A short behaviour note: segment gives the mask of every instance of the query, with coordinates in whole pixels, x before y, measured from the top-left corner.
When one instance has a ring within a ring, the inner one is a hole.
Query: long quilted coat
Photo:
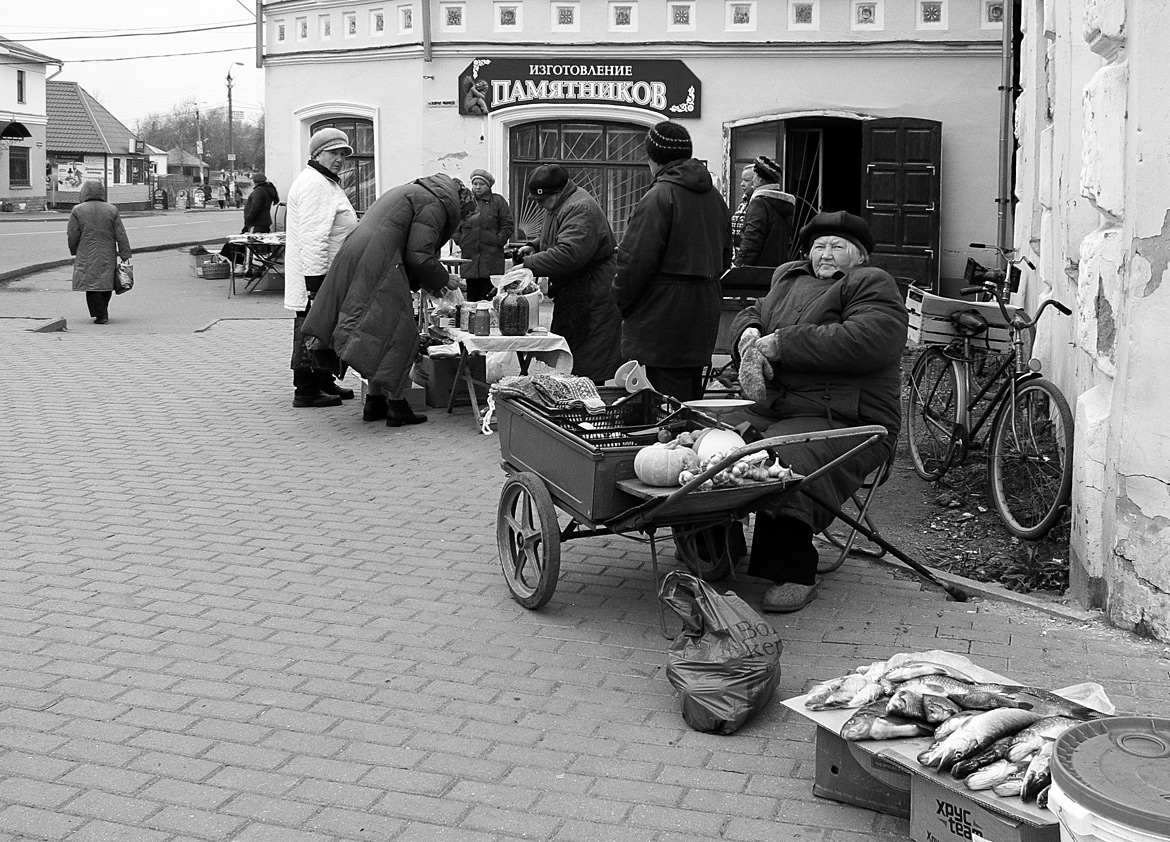
[[[115,205],[107,202],[104,185],[96,181],[85,181],[80,189],[79,202],[72,210],[67,227],[68,250],[75,258],[72,285],[74,291],[112,291],[119,257],[127,261],[131,256],[131,249],[125,228]]]
[[[461,222],[457,182],[445,174],[435,174],[389,190],[372,205],[338,251],[304,325],[303,331],[334,350],[342,362],[356,370],[374,386],[391,394],[404,384],[417,352],[419,340],[412,304],[412,289],[442,294],[450,275],[439,259],[440,251]]]
[[[621,362],[621,318],[614,300],[611,287],[616,267],[614,235],[603,210],[590,193],[569,180],[553,208],[546,213],[537,252],[525,258],[523,265],[535,274],[549,278],[549,295],[554,301],[551,332],[564,336],[573,354],[573,374],[590,378],[599,383],[611,378]]]

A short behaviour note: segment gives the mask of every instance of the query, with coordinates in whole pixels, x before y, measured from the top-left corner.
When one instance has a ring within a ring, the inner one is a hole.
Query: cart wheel
[[[503,574],[514,600],[529,610],[541,609],[552,596],[558,583],[560,560],[560,530],[552,500],[542,480],[533,472],[520,472],[507,479],[501,492],[497,521],[497,544]]]
[[[692,573],[707,582],[715,582],[726,578],[731,574],[735,561],[747,550],[743,545],[742,533],[734,532],[734,526],[720,524],[715,526],[701,527],[672,527],[672,533],[676,550],[676,558]]]

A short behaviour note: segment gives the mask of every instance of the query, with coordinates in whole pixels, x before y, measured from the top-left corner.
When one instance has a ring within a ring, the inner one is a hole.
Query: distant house
[[[46,163],[46,79],[48,66],[60,67],[62,62],[0,37],[0,210],[10,212],[43,210],[47,200],[46,180],[43,175]]]
[[[48,81],[46,87],[48,125],[47,130],[48,202],[51,206],[67,207],[77,203],[81,183],[85,180],[97,180],[105,183],[108,200],[125,209],[147,209],[150,205],[150,160],[144,143],[76,82]]]
[[[168,167],[168,173],[174,175],[182,175],[190,177],[195,183],[206,184],[209,171],[209,165],[197,156],[181,148],[177,147],[167,151]]]

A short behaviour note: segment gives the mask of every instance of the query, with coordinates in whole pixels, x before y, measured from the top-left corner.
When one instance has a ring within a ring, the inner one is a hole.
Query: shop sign
[[[465,115],[483,115],[508,108],[531,104],[600,104],[656,111],[666,118],[700,118],[701,82],[682,61],[579,58],[527,60],[478,58],[470,63],[459,78],[459,113]]]

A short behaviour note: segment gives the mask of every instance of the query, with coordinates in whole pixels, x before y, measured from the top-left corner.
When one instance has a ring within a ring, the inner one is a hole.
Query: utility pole
[[[235,160],[233,134],[234,117],[233,110],[232,93],[233,81],[231,73],[234,66],[244,66],[242,62],[233,62],[229,67],[226,79],[227,83],[227,95],[228,113],[227,117],[228,149],[227,159],[230,176],[230,187],[234,195],[235,185]]]
[[[202,183],[202,175],[203,169],[202,165],[203,149],[203,142],[200,121],[200,113],[198,105],[196,103],[195,110],[196,134],[196,153],[199,160],[199,170],[200,180]]]

